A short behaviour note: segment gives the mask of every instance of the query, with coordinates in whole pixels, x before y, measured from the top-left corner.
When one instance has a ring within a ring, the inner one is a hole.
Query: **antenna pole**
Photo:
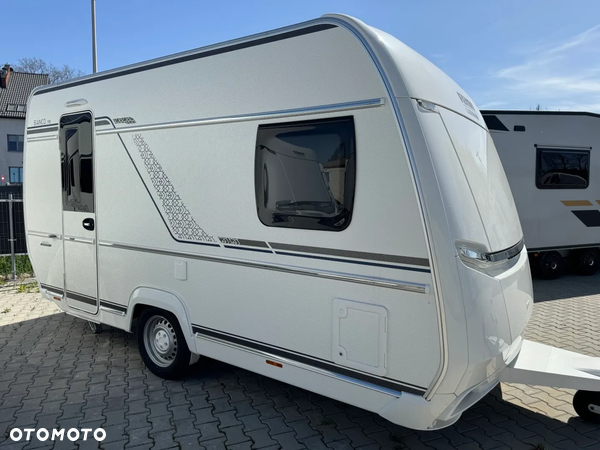
[[[92,45],[93,67],[93,73],[97,73],[97,57],[96,34],[96,13],[95,0],[91,0],[91,5],[92,27]]]

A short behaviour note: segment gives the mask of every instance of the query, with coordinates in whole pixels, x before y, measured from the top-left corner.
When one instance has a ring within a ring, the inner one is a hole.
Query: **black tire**
[[[573,400],[573,407],[581,419],[585,421],[597,424],[600,424],[600,392],[580,390],[575,393]]]
[[[551,251],[543,253],[539,259],[539,276],[545,279],[555,279],[559,278],[562,274],[564,269],[564,262],[562,257],[560,253],[556,251]]]
[[[191,354],[183,333],[177,319],[174,314],[157,308],[148,308],[143,311],[138,320],[137,329],[138,346],[141,357],[144,363],[153,374],[166,379],[176,379],[185,375],[189,366]]]
[[[586,276],[595,274],[598,269],[600,262],[600,254],[597,249],[591,248],[579,250],[576,254],[576,261],[577,272],[582,275],[586,275]]]

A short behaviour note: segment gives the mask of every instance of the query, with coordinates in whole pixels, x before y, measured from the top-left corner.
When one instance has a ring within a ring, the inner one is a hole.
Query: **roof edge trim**
[[[480,114],[495,115],[556,115],[577,116],[581,116],[600,117],[599,113],[586,112],[580,111],[548,111],[526,110],[480,110]]]
[[[327,23],[316,23],[323,21],[319,19],[312,21],[234,40],[160,58],[93,75],[52,86],[48,86],[34,90],[32,96],[103,80],[176,64],[261,45],[277,41],[314,33],[338,27],[338,25]]]

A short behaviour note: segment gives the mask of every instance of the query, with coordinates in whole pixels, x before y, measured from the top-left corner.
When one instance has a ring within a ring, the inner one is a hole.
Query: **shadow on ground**
[[[534,296],[534,302],[541,302],[575,297],[580,297],[596,295],[600,294],[600,271],[595,274],[590,276],[579,275],[572,273],[567,273],[555,280],[545,280],[537,278],[533,278]]]
[[[48,428],[103,427],[108,435],[102,448],[120,448],[135,446],[139,450],[146,448],[198,448],[198,444],[208,448],[309,448],[418,449],[422,448],[505,449],[600,448],[598,429],[574,417],[566,423],[504,400],[499,387],[466,412],[455,425],[436,432],[413,431],[393,424],[373,413],[204,357],[181,380],[169,381],[155,377],[142,365],[134,335],[108,327],[99,335],[92,334],[85,322],[62,313],[57,313],[0,327],[0,447],[10,449],[9,431],[14,427]],[[62,441],[61,448],[77,448],[74,444]],[[38,447],[41,443],[34,439],[26,448]]]

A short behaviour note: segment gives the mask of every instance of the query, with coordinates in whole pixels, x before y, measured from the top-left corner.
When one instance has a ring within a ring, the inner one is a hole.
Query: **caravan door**
[[[95,200],[94,195],[93,130],[92,114],[88,112],[81,112],[61,117],[59,142],[61,153],[63,220],[63,240],[65,287],[66,303],[71,307],[95,314],[98,309]]]

